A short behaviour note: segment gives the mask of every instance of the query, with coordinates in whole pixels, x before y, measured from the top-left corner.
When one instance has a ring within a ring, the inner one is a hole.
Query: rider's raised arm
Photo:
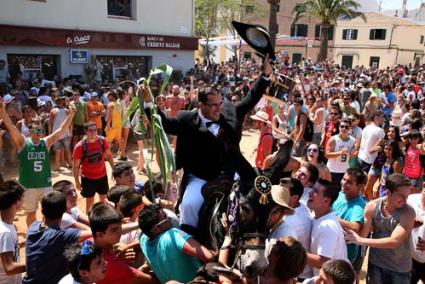
[[[236,107],[236,111],[238,119],[242,119],[250,110],[254,108],[257,103],[259,102],[266,90],[269,85],[270,81],[268,77],[271,75],[273,69],[270,62],[269,55],[267,55],[264,60],[261,74],[257,80],[253,89],[249,91],[249,92],[241,101]]]
[[[6,128],[9,132],[12,140],[17,146],[18,149],[22,149],[23,146],[25,141],[25,136],[21,133],[19,131],[15,125],[14,125],[6,111],[6,106],[1,97],[0,99],[0,119],[3,119],[3,122]]]

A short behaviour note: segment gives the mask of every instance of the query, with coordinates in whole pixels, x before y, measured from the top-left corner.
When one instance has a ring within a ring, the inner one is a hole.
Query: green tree
[[[233,20],[241,22],[246,21],[250,21],[256,17],[260,17],[264,15],[264,9],[259,0],[195,0],[195,34],[199,37],[204,38],[206,43],[202,48],[201,54],[203,54],[204,59],[209,60],[214,48],[209,45],[210,39],[220,34],[229,34],[233,36],[237,35],[231,23]],[[234,52],[236,57],[237,57],[240,45],[232,45],[230,49]]]
[[[207,41],[203,49],[204,59],[209,61],[210,55],[210,51],[209,42],[211,38],[218,35],[219,29],[218,16],[219,0],[195,0],[195,32],[196,36],[203,38]]]
[[[293,24],[303,17],[313,17],[319,19],[321,22],[320,44],[319,57],[319,61],[327,59],[328,46],[329,30],[332,24],[336,24],[337,18],[342,17],[354,18],[360,16],[365,22],[366,20],[365,15],[357,10],[361,5],[353,0],[306,0],[305,2],[296,4],[293,9],[294,19]]]

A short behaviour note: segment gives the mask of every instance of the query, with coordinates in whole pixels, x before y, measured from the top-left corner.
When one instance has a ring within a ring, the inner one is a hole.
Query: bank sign
[[[89,61],[88,55],[88,51],[87,50],[83,50],[71,49],[70,52],[70,62],[74,64],[87,64]]]

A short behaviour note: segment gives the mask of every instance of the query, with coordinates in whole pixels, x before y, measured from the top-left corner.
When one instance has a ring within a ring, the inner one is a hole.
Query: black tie
[[[218,125],[220,123],[217,121],[209,121],[211,122],[206,122],[206,127],[208,128],[213,125],[216,124]]]

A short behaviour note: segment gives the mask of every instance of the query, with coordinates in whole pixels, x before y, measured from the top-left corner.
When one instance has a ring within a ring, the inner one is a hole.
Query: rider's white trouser
[[[202,179],[195,177],[197,176],[190,175],[189,180],[187,185],[179,208],[180,212],[180,225],[183,224],[189,225],[197,229],[198,224],[198,220],[199,212],[204,201],[201,191],[202,186],[207,182]]]

